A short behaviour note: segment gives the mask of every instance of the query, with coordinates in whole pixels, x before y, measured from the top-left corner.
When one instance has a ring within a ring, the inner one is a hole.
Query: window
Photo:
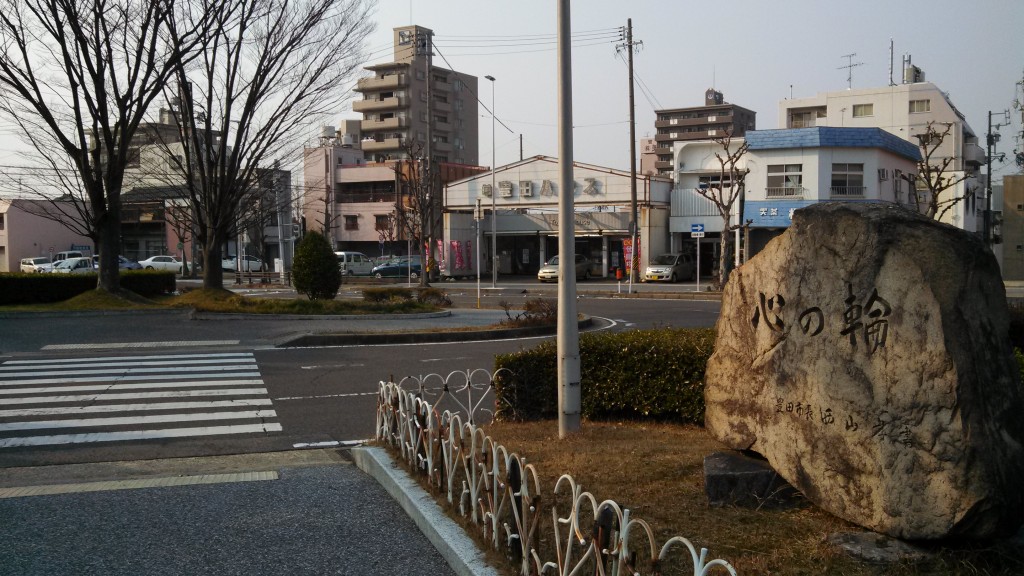
[[[462,81],[459,79],[455,79],[453,82],[453,91],[457,92],[461,91],[462,87]]]
[[[909,103],[909,113],[922,113],[930,111],[930,100],[925,99],[923,100],[911,100]]]
[[[344,230],[358,230],[358,215],[344,215]]]
[[[873,104],[854,104],[853,107],[853,118],[864,117],[868,117],[873,116]]]
[[[832,163],[831,192],[832,196],[847,197],[862,197],[864,194],[864,187],[863,164],[859,163]]]
[[[415,70],[415,76],[417,80],[421,80],[425,79],[425,72],[422,70],[419,69]]]
[[[4,230],[5,228],[5,216],[4,214],[0,214],[0,230]]]
[[[447,96],[436,94],[434,97],[435,102],[440,103],[448,103],[448,99]]]
[[[435,121],[436,123],[440,123],[447,124],[448,122],[448,117],[444,115],[436,115],[435,117]]]
[[[713,189],[723,189],[727,190],[731,188],[732,184],[730,175],[726,173],[726,179],[723,184],[720,178],[720,175],[710,176],[703,176],[699,177],[698,188],[702,190]]]
[[[390,230],[391,217],[387,214],[381,215],[377,214],[379,215],[375,215],[375,230],[380,231],[385,231]]]
[[[786,165],[771,165],[767,166],[767,185],[766,196],[771,197],[799,196],[803,194],[802,182],[802,164],[790,164]]]

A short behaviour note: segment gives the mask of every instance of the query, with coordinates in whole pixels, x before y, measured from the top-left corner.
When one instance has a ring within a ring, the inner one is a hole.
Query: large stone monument
[[[1007,303],[996,259],[976,236],[893,205],[872,203],[824,203],[796,211],[791,228],[731,275],[724,292],[715,352],[706,369],[707,431],[732,448],[759,452],[788,481],[819,507],[869,529],[903,539],[986,538],[1011,533],[1024,519],[1024,396],[1009,341]]]

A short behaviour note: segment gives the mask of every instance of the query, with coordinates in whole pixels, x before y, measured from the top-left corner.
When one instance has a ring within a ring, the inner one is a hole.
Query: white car
[[[176,257],[167,255],[158,255],[139,261],[143,269],[150,269],[170,271],[180,274],[182,264]]]
[[[34,257],[32,258],[25,258],[20,260],[20,271],[24,273],[41,273],[50,272],[53,267],[49,257]]]
[[[241,268],[241,272],[246,272],[263,271],[263,264],[261,260],[251,255],[245,255],[242,257]],[[228,258],[222,259],[222,269],[225,271],[235,271],[239,269],[236,257],[234,256],[229,256]]]
[[[96,273],[93,263],[92,257],[76,257],[63,260],[56,265],[52,271],[54,273],[82,274],[89,273]]]

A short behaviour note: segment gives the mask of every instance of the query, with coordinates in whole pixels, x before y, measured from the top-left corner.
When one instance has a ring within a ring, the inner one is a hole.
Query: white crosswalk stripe
[[[246,434],[274,434],[282,429],[252,353],[216,353],[80,358],[61,358],[46,360],[13,360],[0,364],[0,450],[7,448]]]

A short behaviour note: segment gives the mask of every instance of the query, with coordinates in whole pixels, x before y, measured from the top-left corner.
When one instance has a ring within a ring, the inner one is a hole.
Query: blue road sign
[[[698,224],[691,224],[691,232],[704,232],[704,225],[705,224],[702,223]]]

